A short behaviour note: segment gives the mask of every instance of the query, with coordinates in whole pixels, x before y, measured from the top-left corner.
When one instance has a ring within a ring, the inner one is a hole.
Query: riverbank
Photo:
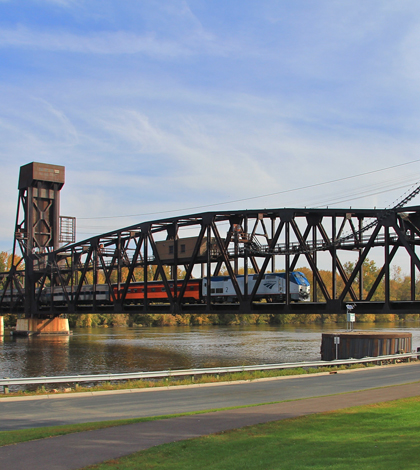
[[[286,314],[235,314],[230,314],[68,314],[70,328],[110,327],[125,326],[131,327],[135,326],[139,327],[185,326],[212,325],[216,326],[249,325],[292,325],[325,324],[346,324],[346,314],[310,314],[306,313]],[[420,321],[420,314],[401,313],[397,314],[356,314],[356,324],[371,323],[387,323]],[[12,329],[16,326],[17,314],[5,314],[4,321],[6,328]]]

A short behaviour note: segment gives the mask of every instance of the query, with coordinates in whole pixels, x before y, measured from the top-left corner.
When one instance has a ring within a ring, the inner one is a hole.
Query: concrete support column
[[[0,339],[3,335],[4,337],[4,317],[2,316],[0,316]]]
[[[69,323],[67,318],[60,318],[58,317],[50,319],[44,319],[28,318],[18,319],[16,329],[13,334],[19,336],[46,335],[51,334],[70,335]]]

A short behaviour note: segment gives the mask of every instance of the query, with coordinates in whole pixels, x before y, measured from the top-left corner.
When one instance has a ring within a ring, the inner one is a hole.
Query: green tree
[[[2,251],[1,253],[0,251],[0,272],[6,272],[7,270],[7,266],[8,256],[7,252]]]

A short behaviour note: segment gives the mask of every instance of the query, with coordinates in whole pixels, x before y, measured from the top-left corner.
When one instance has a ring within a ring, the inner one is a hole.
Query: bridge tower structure
[[[17,208],[15,232],[14,236],[13,263],[12,271],[16,269],[17,265],[23,262],[25,267],[24,282],[24,314],[18,319],[15,334],[26,335],[42,333],[69,334],[69,326],[67,318],[62,318],[58,315],[40,316],[36,314],[36,303],[41,289],[34,288],[41,278],[41,272],[45,269],[49,259],[46,255],[60,248],[60,228],[62,224],[60,213],[60,192],[65,182],[65,167],[51,164],[33,162],[21,167],[18,185],[19,194]],[[19,246],[22,257],[18,260],[16,256],[17,246]],[[52,285],[56,280],[53,275],[49,281]]]

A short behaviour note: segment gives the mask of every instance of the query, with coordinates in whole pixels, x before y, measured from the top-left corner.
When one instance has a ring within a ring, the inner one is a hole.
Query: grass
[[[148,418],[138,418],[121,420],[86,423],[34,428],[10,431],[0,431],[0,446],[10,445],[28,441],[41,439],[68,434],[73,433],[88,431],[123,425],[160,419],[166,419],[177,416],[174,415],[170,416],[163,416]]]
[[[271,403],[251,404],[253,405],[231,407],[214,409],[202,410],[175,414],[150,417],[136,418],[126,419],[74,424],[55,426],[31,428],[19,430],[7,431],[0,431],[0,446],[10,445],[33,440],[41,439],[68,434],[73,433],[88,431],[124,425],[142,422],[174,418],[184,416],[195,415],[220,411],[242,408],[254,407],[278,402],[269,402]]]
[[[207,469],[212,470],[263,470],[280,469],[295,470],[306,469],[317,470],[332,469],[337,470],[370,469],[378,470],[391,468],[395,470],[418,469],[420,465],[420,396],[386,403],[357,407],[335,412],[314,415],[244,428],[191,440],[158,446],[123,458],[88,467],[83,470],[132,470],[136,469],[171,470]]]
[[[83,386],[79,384],[75,385],[70,392],[87,392],[121,390],[185,385],[227,382],[245,380],[254,380],[264,378],[272,378],[284,376],[291,376],[327,372],[340,371],[370,367],[376,367],[372,364],[355,364],[347,366],[332,366],[316,368],[304,368],[258,371],[241,372],[217,375],[199,375],[194,377],[174,378],[159,380],[139,380],[111,382],[104,382],[91,386]],[[54,389],[49,389],[44,386],[32,391],[27,390],[15,391],[4,394],[0,394],[0,399],[10,397],[20,397],[52,394]],[[64,392],[61,389],[54,393]]]

